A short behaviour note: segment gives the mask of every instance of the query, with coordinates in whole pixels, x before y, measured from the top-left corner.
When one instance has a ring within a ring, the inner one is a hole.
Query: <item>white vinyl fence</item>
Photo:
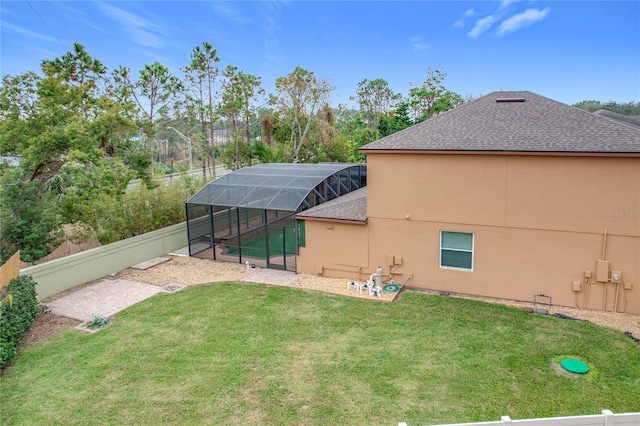
[[[512,420],[507,416],[502,416],[500,421],[449,424],[437,426],[640,426],[640,412],[634,413],[621,413],[615,414],[608,410],[603,410],[602,414],[592,415],[530,419]],[[400,422],[397,426],[409,426],[404,422]]]

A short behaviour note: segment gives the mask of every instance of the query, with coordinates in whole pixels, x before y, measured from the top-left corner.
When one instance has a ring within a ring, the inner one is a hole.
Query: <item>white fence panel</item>
[[[640,426],[640,412],[634,413],[621,413],[615,414],[608,410],[603,410],[602,414],[594,415],[574,416],[547,418],[527,419],[513,420],[506,416],[502,416],[500,421],[465,423],[445,424],[436,426]],[[401,422],[397,426],[408,426],[407,423]]]

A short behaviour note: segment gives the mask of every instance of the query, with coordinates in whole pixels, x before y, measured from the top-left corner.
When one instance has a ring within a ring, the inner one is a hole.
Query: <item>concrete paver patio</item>
[[[99,315],[108,317],[132,305],[164,291],[162,287],[119,279],[104,279],[96,283],[46,304],[52,313],[63,316],[87,322],[92,320],[94,315]]]

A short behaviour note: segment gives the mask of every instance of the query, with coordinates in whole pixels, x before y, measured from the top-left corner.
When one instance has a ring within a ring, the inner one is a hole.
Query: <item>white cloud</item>
[[[157,48],[164,47],[165,42],[157,35],[153,32],[161,32],[161,27],[150,21],[142,17],[135,14],[105,3],[99,3],[100,8],[115,21],[130,33],[134,42],[139,45],[148,47]]]
[[[489,29],[498,19],[495,15],[490,15],[477,21],[475,25],[472,30],[467,33],[467,36],[474,38],[478,37],[482,33]]]
[[[279,25],[274,16],[270,15],[265,17],[266,22],[264,26],[265,30],[266,30],[267,34],[271,35],[276,33],[280,31],[281,29],[280,25]]]
[[[11,23],[3,22],[2,25],[3,29],[6,29],[14,32],[26,37],[26,38],[46,41],[54,43],[56,42],[56,39],[26,29],[12,24]]]
[[[464,19],[472,16],[476,13],[475,12],[473,8],[470,8],[465,11],[463,18],[460,19],[454,23],[454,27],[458,27],[460,28],[464,27]]]
[[[411,37],[410,41],[411,45],[414,50],[424,50],[429,48],[429,44],[422,40],[422,36],[413,36],[415,37]]]
[[[503,0],[500,5],[499,10],[502,10],[506,8],[511,4],[519,0]]]
[[[213,3],[208,3],[218,15],[220,15],[230,20],[239,24],[244,24],[250,21],[235,7],[232,4],[224,2],[211,2]]]
[[[510,33],[531,25],[534,23],[543,19],[549,14],[550,8],[548,7],[542,10],[538,9],[528,9],[521,13],[513,16],[503,21],[497,31],[497,35],[500,36]]]

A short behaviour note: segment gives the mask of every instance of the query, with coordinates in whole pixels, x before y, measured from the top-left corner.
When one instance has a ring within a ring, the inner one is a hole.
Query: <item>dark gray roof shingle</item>
[[[311,218],[355,221],[364,222],[367,220],[367,188],[364,187],[304,211],[295,216],[300,219]]]
[[[617,113],[607,110],[599,110],[592,113],[595,115],[608,118],[616,121],[632,125],[640,128],[640,116],[628,116]]]
[[[416,125],[363,146],[361,150],[365,152],[384,150],[450,151],[534,152],[549,153],[621,153],[640,154],[640,128],[617,122],[527,91],[495,92],[471,101]],[[524,98],[525,102],[496,102],[497,99],[514,99]]]

